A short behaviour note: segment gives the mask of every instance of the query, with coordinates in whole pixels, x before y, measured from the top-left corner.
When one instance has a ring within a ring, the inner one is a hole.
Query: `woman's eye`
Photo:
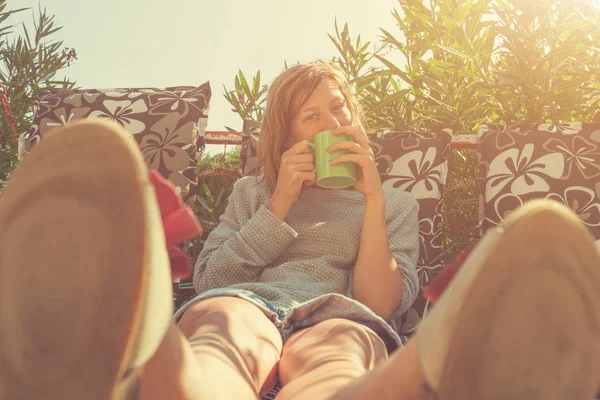
[[[335,111],[339,111],[341,110],[345,107],[345,103],[341,103],[339,104],[335,106],[334,105],[334,109]]]
[[[305,120],[306,121],[310,121],[316,119],[316,117],[319,115],[315,114],[312,114],[308,116]]]

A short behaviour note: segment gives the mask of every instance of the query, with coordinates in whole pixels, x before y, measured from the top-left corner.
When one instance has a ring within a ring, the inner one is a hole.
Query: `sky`
[[[231,91],[238,68],[248,78],[260,70],[262,83],[269,84],[284,67],[284,63],[306,62],[322,58],[330,58],[338,54],[327,34],[335,34],[334,21],[341,27],[347,22],[353,38],[360,33],[362,41],[378,42],[379,27],[398,32],[391,13],[398,5],[397,0],[376,0],[369,2],[360,0],[142,0],[8,0],[8,8],[30,7],[37,10],[40,5],[64,28],[56,34],[56,38],[64,41],[64,46],[75,48],[80,59],[63,71],[68,78],[76,81],[78,87],[95,89],[127,87],[163,87],[184,85],[197,86],[210,80],[212,94],[207,130],[225,130],[225,125],[241,131],[242,121],[223,97],[223,84]],[[23,20],[30,25],[31,17],[31,11],[13,20]],[[211,146],[210,151],[220,151],[215,146]]]

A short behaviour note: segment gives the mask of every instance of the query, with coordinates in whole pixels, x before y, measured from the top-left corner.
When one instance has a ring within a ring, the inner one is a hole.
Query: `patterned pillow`
[[[442,268],[443,200],[443,192],[448,170],[448,154],[452,137],[449,131],[439,132],[388,132],[381,138],[372,138],[371,143],[384,187],[389,187],[410,192],[414,195],[419,203],[419,228],[420,250],[417,266],[422,288],[426,287]],[[258,142],[259,126],[251,122],[245,122],[240,159],[240,167],[242,175],[254,175],[258,173],[256,166],[256,146]],[[421,294],[411,308],[395,322],[398,333],[407,336],[411,334],[428,309],[429,304]]]
[[[596,239],[600,239],[600,123],[566,123],[564,124],[518,124],[506,126],[482,126],[478,134],[479,161],[478,166],[478,178],[480,189],[480,219],[482,232],[501,223],[510,212],[532,198],[545,198],[555,200],[565,204],[575,211]]]
[[[207,82],[198,87],[184,87],[94,90],[64,90],[40,92],[37,97],[33,124],[28,135],[25,147],[27,152],[31,151],[47,133],[72,121],[87,118],[98,118],[119,123],[131,133],[139,145],[149,167],[157,170],[177,186],[185,199],[196,191],[197,179],[196,165],[198,159],[205,147],[203,138],[206,126],[211,92],[210,84]]]

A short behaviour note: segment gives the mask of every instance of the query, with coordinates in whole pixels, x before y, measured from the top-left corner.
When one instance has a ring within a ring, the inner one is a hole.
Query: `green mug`
[[[333,135],[333,130],[327,130],[318,133],[314,138],[313,143],[309,143],[309,147],[315,151],[315,164],[316,182],[318,186],[330,189],[341,189],[351,187],[356,183],[357,175],[357,165],[352,162],[343,162],[332,166],[329,162],[340,156],[351,152],[347,150],[337,150],[330,153],[326,150],[338,142],[353,141],[353,137],[347,134]]]

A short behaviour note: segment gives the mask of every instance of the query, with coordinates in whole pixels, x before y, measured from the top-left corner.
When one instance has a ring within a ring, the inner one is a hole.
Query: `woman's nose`
[[[340,127],[341,125],[335,116],[331,114],[327,114],[325,118],[323,118],[322,123],[320,131],[330,130],[334,130]]]

